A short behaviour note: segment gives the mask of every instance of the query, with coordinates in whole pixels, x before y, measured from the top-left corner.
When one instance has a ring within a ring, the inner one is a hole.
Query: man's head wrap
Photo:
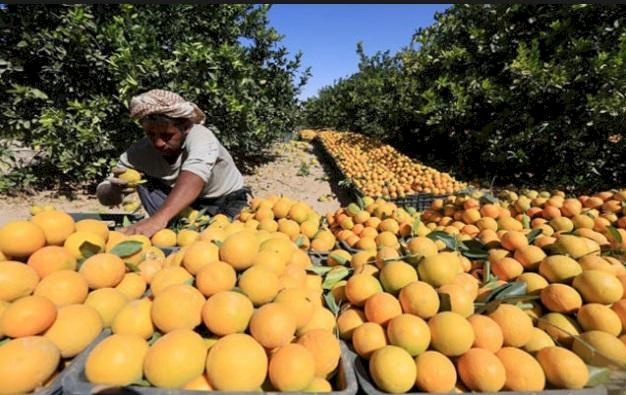
[[[133,97],[130,103],[130,116],[135,119],[140,120],[146,116],[153,114],[162,114],[172,118],[185,118],[189,119],[195,124],[203,124],[205,120],[205,115],[201,109],[195,104],[182,98],[180,95],[170,91],[158,89],[154,89]]]

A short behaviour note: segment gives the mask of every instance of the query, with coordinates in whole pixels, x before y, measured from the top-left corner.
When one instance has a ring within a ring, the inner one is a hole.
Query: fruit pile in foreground
[[[490,197],[452,196],[435,202],[412,227],[404,232],[397,226],[388,228],[366,243],[359,239],[361,251],[339,249],[329,253],[329,262],[335,265],[329,274],[349,266],[350,277],[335,283],[332,290],[337,302],[344,301],[337,322],[340,336],[349,341],[362,360],[375,385],[382,391],[398,393],[413,391],[435,392],[462,391],[540,391],[546,388],[576,389],[597,383],[598,373],[609,367],[626,367],[626,270],[624,266],[625,235],[622,203],[626,194],[622,191],[568,199],[561,193],[531,197],[523,195],[505,202]],[[369,200],[365,207],[347,207],[340,210],[348,218],[371,217],[391,219],[399,209],[384,202]]]
[[[450,194],[467,188],[467,184],[456,180],[447,173],[440,172],[402,154],[394,148],[379,141],[357,133],[329,131],[319,131],[318,136],[324,147],[333,158],[343,173],[364,195],[389,199],[401,198],[419,193]]]
[[[86,358],[85,375],[92,384],[115,385],[148,385],[165,388],[210,389],[229,391],[277,390],[282,391],[329,391],[340,359],[339,342],[335,335],[335,317],[322,303],[321,277],[306,270],[313,264],[305,250],[299,249],[287,234],[253,229],[240,221],[231,222],[222,216],[215,216],[210,226],[200,232],[189,231],[186,236],[163,230],[151,239],[140,236],[126,236],[117,231],[110,231],[104,223],[92,220],[74,221],[66,213],[51,211],[37,214],[29,221],[13,221],[0,227],[0,302],[0,333],[8,339],[0,348],[0,393],[29,392],[46,384],[57,369],[60,359],[78,354],[105,328],[110,328],[113,334],[96,345]],[[182,247],[166,257],[154,244],[171,245],[174,241]]]

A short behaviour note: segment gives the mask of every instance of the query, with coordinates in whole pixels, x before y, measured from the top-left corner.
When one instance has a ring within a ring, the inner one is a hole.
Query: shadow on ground
[[[339,185],[339,183],[345,179],[342,173],[338,168],[331,157],[324,151],[319,142],[315,141],[311,141],[311,151],[316,157],[328,178],[331,189],[333,193],[343,208],[355,200],[355,198],[351,191],[346,187]]]

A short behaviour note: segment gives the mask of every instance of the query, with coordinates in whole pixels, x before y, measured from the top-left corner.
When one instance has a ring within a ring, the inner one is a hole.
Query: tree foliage
[[[393,55],[379,53],[370,58],[362,57],[359,72],[324,89],[319,96],[305,103],[307,124],[311,127],[339,127],[381,137],[423,160],[453,171],[460,177],[467,179],[495,180],[500,185],[511,183],[520,186],[542,186],[584,191],[622,186],[626,170],[626,143],[623,139],[623,126],[626,120],[626,29],[626,8],[619,6],[582,5],[518,5],[455,5],[436,17],[436,23],[415,33],[413,45]]]
[[[309,75],[308,69],[300,70],[300,53],[289,59],[287,49],[280,45],[281,35],[269,25],[267,15],[270,6],[240,5],[121,5],[10,5],[0,11],[0,93],[0,140],[13,139],[43,150],[43,159],[38,168],[23,171],[38,171],[39,181],[57,180],[60,184],[95,181],[106,174],[109,168],[123,150],[141,135],[141,128],[128,117],[128,103],[133,95],[155,88],[169,89],[198,104],[207,114],[207,123],[215,125],[221,133],[218,137],[233,154],[244,161],[267,147],[272,141],[294,129],[299,104],[296,98]]]

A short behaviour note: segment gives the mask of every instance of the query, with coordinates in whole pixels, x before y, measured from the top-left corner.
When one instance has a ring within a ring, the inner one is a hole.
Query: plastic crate
[[[85,354],[71,366],[62,381],[63,387],[63,394],[80,395],[91,395],[97,393],[120,394],[170,395],[198,395],[198,391],[189,390],[167,389],[151,387],[135,386],[116,387],[95,385],[88,382],[84,374],[84,367],[88,353],[97,343],[90,346]],[[340,388],[340,389],[327,393],[333,395],[352,395],[357,393],[358,385],[354,371],[352,361],[352,355],[344,342],[340,342],[341,352],[342,354],[337,372],[331,382],[332,386]],[[222,395],[243,394],[254,395],[258,395],[259,391],[249,392],[235,392],[211,391],[211,394]],[[282,392],[264,392],[267,394],[288,394]],[[308,394],[303,392],[291,392],[289,394]]]
[[[42,388],[37,389],[27,395],[53,395],[62,394],[62,381],[65,376],[68,372],[71,366],[78,360],[86,356],[88,352],[93,346],[101,341],[105,338],[110,335],[111,331],[108,329],[104,329],[92,342],[88,347],[72,359],[67,366],[63,368],[49,384]]]
[[[578,390],[562,389],[548,389],[543,391],[535,392],[500,391],[496,392],[480,392],[481,395],[528,395],[532,394],[543,395],[607,395],[607,389],[604,385],[591,388],[586,388]],[[385,395],[390,393],[381,391],[377,388],[370,375],[365,361],[361,358],[352,353],[354,357],[354,368],[360,388],[365,394],[372,395]],[[419,392],[407,392],[406,395],[426,395],[429,393]],[[472,392],[477,394],[479,392]]]
[[[87,219],[94,219],[106,222],[108,227],[112,229],[122,227],[124,223],[124,218],[126,218],[132,223],[137,222],[143,219],[145,215],[134,213],[108,213],[86,212],[75,212],[73,213],[67,213],[76,221]]]

